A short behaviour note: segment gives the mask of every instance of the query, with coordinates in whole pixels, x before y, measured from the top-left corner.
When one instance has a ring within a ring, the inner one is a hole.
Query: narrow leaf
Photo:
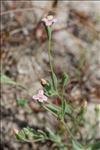
[[[51,84],[47,79],[47,82],[44,86],[44,92],[46,96],[51,96],[52,95],[51,88]]]
[[[26,136],[23,129],[16,134],[16,138],[19,140],[23,140],[26,139]]]
[[[49,137],[51,141],[58,143],[61,143],[61,139],[60,135],[56,133],[56,134],[49,128],[48,127],[46,128],[48,133],[49,133]]]
[[[74,149],[72,150],[84,150],[83,146],[77,141],[76,140],[72,140],[73,147]]]
[[[27,100],[25,99],[19,99],[19,98],[16,100],[17,104],[18,105],[22,107],[23,107],[27,104]]]
[[[10,84],[15,84],[13,85],[18,84],[10,78],[3,74],[0,75],[1,83]]]
[[[57,78],[54,72],[52,74],[53,85],[54,83],[53,87],[54,85],[54,89],[57,93],[57,85],[58,83]]]
[[[73,110],[74,109],[70,106],[72,105],[69,105],[67,102],[65,105],[65,113],[69,114],[70,116],[72,114]]]
[[[64,71],[64,74],[62,76],[62,86],[64,87],[66,83],[69,79],[69,77]]]
[[[61,117],[62,122],[64,119],[65,112],[66,108],[66,103],[64,99],[62,102],[62,106]]]
[[[10,84],[15,85],[21,88],[26,89],[24,86],[16,82],[7,76],[3,74],[2,75],[1,73],[0,78],[1,83],[6,84]]]
[[[43,106],[44,108],[51,112],[54,116],[58,117],[58,113],[60,108],[56,106],[53,104],[47,104]]]

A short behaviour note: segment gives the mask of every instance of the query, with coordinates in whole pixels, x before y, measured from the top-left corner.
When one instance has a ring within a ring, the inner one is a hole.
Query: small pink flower
[[[55,16],[50,15],[48,16],[47,17],[42,19],[42,20],[46,25],[47,26],[51,26],[52,24],[57,22],[57,19],[53,17]]]
[[[37,101],[42,102],[47,101],[47,96],[44,95],[44,91],[43,90],[39,90],[38,93],[39,94],[34,95],[32,98]]]

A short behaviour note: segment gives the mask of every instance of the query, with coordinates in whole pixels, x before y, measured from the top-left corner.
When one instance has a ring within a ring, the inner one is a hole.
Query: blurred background
[[[28,126],[36,128],[43,128],[48,125],[52,130],[57,130],[58,127],[56,125],[57,121],[47,112],[45,112],[33,102],[29,102],[29,105],[25,105],[24,100],[31,100],[31,98],[37,90],[42,88],[40,81],[41,78],[48,79],[50,78],[48,66],[47,39],[47,34],[44,26],[41,22],[41,19],[45,17],[49,14],[54,15],[59,21],[53,26],[52,39],[52,60],[54,67],[55,72],[58,76],[58,80],[60,83],[60,77],[64,71],[68,73],[70,80],[66,88],[66,98],[69,103],[76,103],[77,101],[82,104],[86,101],[88,109],[86,117],[91,121],[89,122],[95,122],[95,113],[94,109],[96,105],[100,105],[100,1],[61,1],[57,0],[47,1],[5,1],[7,0],[1,2],[1,20],[2,18],[1,27],[1,50],[0,54],[1,64],[1,72],[27,88],[27,91],[16,87],[12,85],[2,85],[1,94],[1,112],[2,116],[1,121],[1,146],[2,150],[30,150],[28,149],[37,150],[49,150],[50,146],[48,143],[44,144],[38,143],[28,144],[22,143],[17,142],[12,129],[16,128],[20,129]],[[98,124],[96,138],[99,139],[100,137],[100,124]],[[86,128],[82,131],[90,133],[92,132]],[[21,104],[19,104],[21,99],[23,100]]]

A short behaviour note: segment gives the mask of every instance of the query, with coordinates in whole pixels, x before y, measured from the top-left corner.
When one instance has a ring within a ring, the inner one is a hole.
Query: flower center
[[[44,95],[42,95],[37,96],[39,97],[40,100],[43,96]]]
[[[50,21],[54,18],[52,16],[47,16],[48,21]]]

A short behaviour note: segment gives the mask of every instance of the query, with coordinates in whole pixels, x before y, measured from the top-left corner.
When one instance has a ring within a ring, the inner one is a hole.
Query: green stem
[[[54,78],[53,77],[53,73],[54,73],[52,64],[51,59],[51,34],[52,30],[51,32],[51,27],[48,26],[47,28],[48,30],[48,52],[49,62],[51,73],[52,83],[55,90]]]
[[[51,30],[48,26],[48,50],[49,62],[51,71],[53,71],[53,69],[51,61]]]
[[[64,121],[62,122],[65,128],[72,139],[76,140],[71,132],[69,128]]]

